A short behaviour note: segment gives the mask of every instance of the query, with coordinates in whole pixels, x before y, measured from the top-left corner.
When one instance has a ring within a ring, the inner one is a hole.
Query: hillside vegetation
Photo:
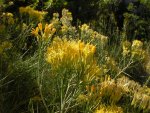
[[[96,0],[14,0],[1,0],[0,3],[0,113],[150,113],[150,31],[150,1],[148,0]]]

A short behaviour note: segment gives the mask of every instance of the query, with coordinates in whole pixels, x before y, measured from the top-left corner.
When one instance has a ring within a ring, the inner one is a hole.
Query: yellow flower
[[[100,90],[100,95],[99,95],[103,100],[103,98],[107,98],[110,103],[113,104],[117,103],[121,98],[123,95],[124,93],[125,95],[126,91],[123,86],[124,85],[116,84],[114,80],[113,79],[111,80],[105,80],[105,81],[101,83]]]
[[[101,106],[93,113],[123,113],[123,109],[122,108],[115,105],[107,106],[103,105],[99,105]]]
[[[58,18],[59,17],[59,13],[53,13],[53,17]]]
[[[96,48],[97,47],[93,46],[92,45],[91,50],[94,54],[96,52]]]
[[[45,24],[45,27],[44,32],[46,36],[48,35],[50,30],[49,29],[48,24]]]
[[[42,31],[42,23],[39,23],[38,26],[39,30]]]
[[[38,21],[42,21],[44,18],[44,16],[48,13],[46,12],[35,10],[29,6],[26,7],[21,7],[19,8],[19,12],[22,14],[28,14],[30,17],[31,18]]]
[[[36,36],[40,35],[38,34],[39,30],[39,29],[37,26],[35,30],[33,27],[31,33]]]
[[[15,23],[13,22],[15,21],[13,17],[13,14],[8,12],[9,13],[3,13],[1,17],[3,18],[1,18],[3,23],[6,23],[10,25]]]
[[[81,31],[81,38],[89,41],[90,42],[94,41],[98,41],[98,46],[99,44],[102,48],[103,47],[107,44],[108,40],[108,37],[101,34],[97,32],[92,29],[90,29],[90,28],[87,24],[83,24],[83,25],[79,27]]]
[[[89,26],[87,24],[83,24],[80,29],[83,31],[85,31],[89,29]]]
[[[56,32],[56,28],[53,27],[55,26],[51,23],[52,24],[46,24],[45,27],[44,32],[44,36],[46,39],[50,37]]]
[[[139,107],[143,109],[144,110],[150,110],[149,105],[150,107],[150,95],[146,94],[144,94],[141,92],[137,92],[133,94],[135,95],[134,96],[131,104],[132,105],[135,107]]]
[[[123,52],[122,53],[124,57],[128,56],[130,54],[131,50],[131,43],[129,41],[125,41],[124,43],[123,41],[123,45],[122,49],[123,47]]]
[[[66,33],[68,30],[69,29],[68,26],[64,25],[61,27],[61,29],[62,33]]]
[[[85,44],[84,42],[71,40],[63,39],[62,40],[59,38],[54,38],[54,40],[52,44],[48,47],[46,54],[46,61],[50,63],[51,64],[53,69],[56,70],[62,68],[72,68],[77,70],[81,70],[83,68],[81,64],[84,64],[84,70],[83,70],[85,75],[83,76],[83,80],[88,81],[94,79],[99,76],[101,71],[94,58],[94,54],[96,50],[95,46],[90,44]]]
[[[52,28],[51,32],[53,35],[56,31],[56,29],[54,28]]]
[[[82,42],[80,41],[82,40],[78,41],[79,45],[79,50],[83,50],[83,49],[85,46],[86,45]]]
[[[138,59],[145,59],[146,57],[146,53],[144,49],[143,51],[143,43],[142,42],[138,40],[134,40],[132,43],[131,52],[131,57]]]
[[[132,49],[142,49],[143,45],[143,43],[142,42],[138,40],[134,40],[132,43]]]
[[[62,12],[62,16],[60,20],[61,20],[62,24],[67,26],[71,26],[71,21],[73,20],[71,12],[70,13],[67,9],[63,9]]]
[[[146,95],[147,94],[142,94],[142,101],[140,103],[140,107],[144,109],[147,109],[148,106],[150,106],[150,101],[149,103],[150,99],[150,96]]]
[[[14,14],[10,13],[5,14],[9,17],[13,17],[13,15]]]

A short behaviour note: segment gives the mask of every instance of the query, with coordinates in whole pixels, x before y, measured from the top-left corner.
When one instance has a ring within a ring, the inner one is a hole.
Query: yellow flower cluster
[[[123,109],[122,108],[115,105],[108,106],[102,105],[93,113],[123,113]]]
[[[76,31],[76,28],[72,26],[63,25],[62,27],[61,25],[61,33],[63,37],[74,38],[76,34],[75,35]]]
[[[63,9],[62,12],[62,17],[60,19],[61,24],[62,24],[60,32],[61,32],[62,36],[62,37],[73,38],[75,37],[76,33],[76,28],[72,26],[71,21],[72,23],[73,18],[72,17],[72,13],[67,10],[68,9]]]
[[[133,107],[138,107],[144,110],[150,110],[150,88],[146,87],[147,86],[143,87],[136,82],[132,80],[128,80],[130,79],[124,76],[122,77],[117,80],[117,84],[123,87],[126,91],[127,92],[129,92],[132,96],[133,94],[133,99],[131,103],[131,105],[135,106]]]
[[[137,40],[133,40],[132,44],[128,41],[123,42],[123,45],[122,49],[123,47],[123,52],[122,53],[124,57],[130,56],[130,54],[132,58],[138,58],[142,59],[146,58],[146,53],[143,49],[143,43],[141,41]]]
[[[148,110],[149,112],[150,108],[150,94],[148,95],[149,94],[145,94],[138,92],[136,93],[134,93],[134,95],[131,105],[133,105],[135,107],[139,107],[144,110]]]
[[[46,23],[45,28],[43,32],[40,28],[40,26],[42,26],[40,22],[38,25],[38,27],[32,29],[32,34],[34,34],[38,39],[39,41],[39,38],[46,39],[48,39],[53,36],[53,35],[56,31],[57,29],[58,35],[61,35],[61,37],[72,38],[74,38],[76,32],[76,28],[71,25],[72,17],[71,13],[68,10],[64,9],[62,11],[62,16],[59,20],[59,14],[57,13],[53,13],[53,18],[50,23],[51,24],[47,24]],[[40,36],[39,34],[40,31]]]
[[[45,27],[44,32],[44,36],[45,38],[49,37],[53,37],[52,36],[56,31],[56,29],[55,29],[53,24],[48,24],[50,25],[46,24]]]
[[[96,86],[94,85],[86,85],[86,90],[88,94],[88,96],[93,96],[93,95],[96,91]]]
[[[77,31],[76,27],[72,26],[71,21],[72,23],[72,15],[67,9],[63,9],[62,12],[62,16],[63,17],[59,18],[59,14],[58,13],[54,13],[53,16],[53,18],[48,26],[48,28],[46,24],[45,29],[46,27],[51,30],[49,31],[48,29],[48,32],[52,31],[56,31],[57,29],[57,34],[58,36],[64,38],[62,37],[69,38],[80,38],[85,40],[89,40],[85,42],[91,42],[91,39],[95,41],[95,42],[99,41],[99,44],[103,46],[107,44],[108,38],[106,36],[102,35],[95,31],[91,29],[85,24],[84,24],[80,27],[79,27],[81,32],[79,32]],[[32,34],[34,34],[36,37],[38,34],[39,30],[38,26],[37,28],[33,29]],[[48,35],[45,35],[45,37],[48,37]],[[23,11],[25,10],[21,11],[21,12],[25,12]],[[50,33],[46,33],[44,34],[48,34]],[[21,7],[20,9],[22,9]],[[80,34],[81,33],[81,36]]]
[[[8,12],[6,13],[4,13],[1,15],[2,21],[5,25],[6,24],[10,25],[14,24],[14,20],[15,21],[13,17],[13,14]]]
[[[140,85],[136,82],[132,80],[131,80],[123,75],[122,76],[122,77],[117,79],[117,84],[123,87],[125,91],[126,89],[126,92],[129,92],[133,94],[136,92],[134,91],[136,91],[140,89],[141,89],[141,85]]]
[[[129,56],[130,55],[131,47],[131,43],[128,41],[124,41],[123,44],[123,53],[122,53],[124,57]]]
[[[12,43],[8,42],[9,41],[5,41],[1,43],[3,44],[0,45],[0,55],[3,54],[4,50],[9,49],[12,47]]]
[[[113,104],[117,103],[125,92],[126,92],[123,87],[115,83],[116,82],[112,80],[108,80],[101,83],[100,94],[101,99],[102,98],[107,97],[109,100],[111,104]]]
[[[47,13],[47,12],[35,10],[29,6],[25,7],[20,7],[19,9],[19,13],[22,14],[28,14],[30,18],[34,19],[38,21],[42,21],[44,18],[44,17]]]
[[[38,41],[41,40],[46,40],[46,41],[52,37],[56,31],[56,29],[55,29],[53,24],[52,23],[50,24],[46,24],[44,28],[44,29],[43,31],[43,27],[42,23],[39,23],[37,27],[34,29],[33,27],[31,33],[36,36]]]
[[[138,40],[134,40],[132,43],[131,51],[132,57],[141,56],[142,56],[142,55],[144,52],[142,48],[143,48],[143,43],[142,42]]]
[[[80,71],[82,70],[84,75],[83,79],[89,81],[95,78],[95,77],[100,75],[100,69],[96,62],[96,61],[93,56],[94,56],[95,50],[96,52],[96,48],[94,45],[88,44],[83,43],[85,42],[71,40],[63,39],[61,39],[57,37],[58,38],[54,38],[53,43],[47,48],[46,57],[46,61],[50,63],[52,67],[53,70],[55,70],[69,68],[73,68],[71,69]]]
[[[118,110],[113,108],[114,109],[110,109],[110,107],[116,106],[117,108],[116,104],[121,98],[123,95],[130,94],[131,98],[133,98],[131,104],[132,105],[137,108],[143,109],[143,111],[149,111],[150,109],[150,88],[149,88],[146,86],[143,87],[136,82],[132,80],[131,80],[123,75],[122,76],[122,77],[117,79],[115,82],[114,80],[109,78],[104,81],[105,82],[100,83],[100,90],[97,91],[100,91],[100,99],[107,99],[111,105],[112,106],[108,106],[100,105],[95,112],[96,113],[123,113],[123,109],[122,111],[120,107],[119,108]],[[121,111],[117,111],[120,109]]]
[[[90,29],[90,28],[87,24],[83,24],[83,25],[79,27],[81,31],[81,38],[83,38],[85,40],[91,40],[89,41],[98,39],[99,43],[103,46],[105,46],[106,45],[108,41],[108,37],[105,36],[100,34],[100,33],[97,32],[92,29]]]
[[[68,9],[63,9],[62,12],[62,16],[60,20],[61,20],[62,24],[62,25],[71,26],[71,23],[73,19],[72,17],[72,13],[67,10]]]
[[[51,22],[57,30],[60,29],[61,25],[60,19],[59,18],[59,14],[57,13],[53,13],[53,17],[51,21]]]

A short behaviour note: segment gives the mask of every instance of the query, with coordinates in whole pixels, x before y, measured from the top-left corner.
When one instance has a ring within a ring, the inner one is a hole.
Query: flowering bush
[[[93,113],[123,113],[123,109],[120,107],[114,105],[110,106],[101,105],[98,110],[97,110]]]
[[[93,45],[89,44],[85,44],[85,43],[80,41],[80,39],[78,42],[73,40],[69,41],[66,39],[64,39],[56,38],[51,45],[47,48],[46,57],[46,61],[51,64],[53,70],[57,70],[68,69],[70,68],[72,70],[82,71],[84,78],[83,76],[84,81],[91,81],[95,78],[100,76],[101,75],[101,71],[99,67],[96,63],[96,61],[94,57],[94,54],[96,50],[96,47]]]
[[[30,19],[37,20],[38,21],[42,21],[43,20],[45,15],[46,15],[47,12],[35,10],[29,6],[25,7],[20,7],[19,10],[20,14],[23,14],[21,15],[25,14],[29,15]]]
[[[146,59],[146,55],[147,55],[145,50],[143,48],[143,43],[141,41],[137,40],[133,40],[132,44],[128,41],[123,42],[123,53],[122,53],[124,57],[129,56],[130,56],[134,59],[144,59],[142,60]]]
[[[149,75],[150,73],[149,69],[150,65],[149,54],[149,42],[143,42],[140,40],[125,40],[126,37],[122,37],[116,42],[109,37],[102,34],[108,34],[100,31],[110,31],[109,33],[119,38],[123,34],[116,30],[114,16],[111,12],[112,17],[108,18],[108,15],[100,17],[104,29],[92,29],[91,24],[86,23],[77,25],[73,24],[73,20],[72,13],[65,9],[62,10],[62,14],[54,13],[52,19],[47,22],[43,19],[47,13],[44,11],[35,10],[31,5],[26,7],[20,7],[19,10],[20,18],[8,12],[0,12],[0,29],[1,27],[0,36],[0,59],[0,112],[12,113],[13,112],[28,112],[35,113],[33,112],[48,113],[77,113],[81,112],[90,113],[129,113],[127,112],[136,113],[149,113],[150,100],[149,83],[150,79]],[[103,0],[104,5],[116,3],[116,1]],[[105,22],[112,20],[113,25],[108,23]],[[125,31],[123,31],[124,35],[127,36]],[[18,51],[20,47],[22,52]],[[34,48],[34,52],[30,53]]]

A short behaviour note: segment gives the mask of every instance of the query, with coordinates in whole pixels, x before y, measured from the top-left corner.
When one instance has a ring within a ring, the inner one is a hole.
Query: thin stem
[[[125,70],[132,64],[133,64],[133,63],[132,59],[131,62],[128,63],[127,66],[122,69],[114,78],[115,80],[122,72],[123,74]]]
[[[49,113],[49,111],[46,103],[42,92],[42,86],[43,72],[44,72],[43,70],[41,75],[40,77],[41,66],[43,66],[42,63],[41,59],[42,61],[42,54],[43,44],[44,43],[40,42],[40,47],[39,45],[40,48],[39,49],[38,62],[38,68],[37,72],[38,70],[37,75],[38,73],[37,82],[39,87],[39,91],[42,101],[47,113]]]

